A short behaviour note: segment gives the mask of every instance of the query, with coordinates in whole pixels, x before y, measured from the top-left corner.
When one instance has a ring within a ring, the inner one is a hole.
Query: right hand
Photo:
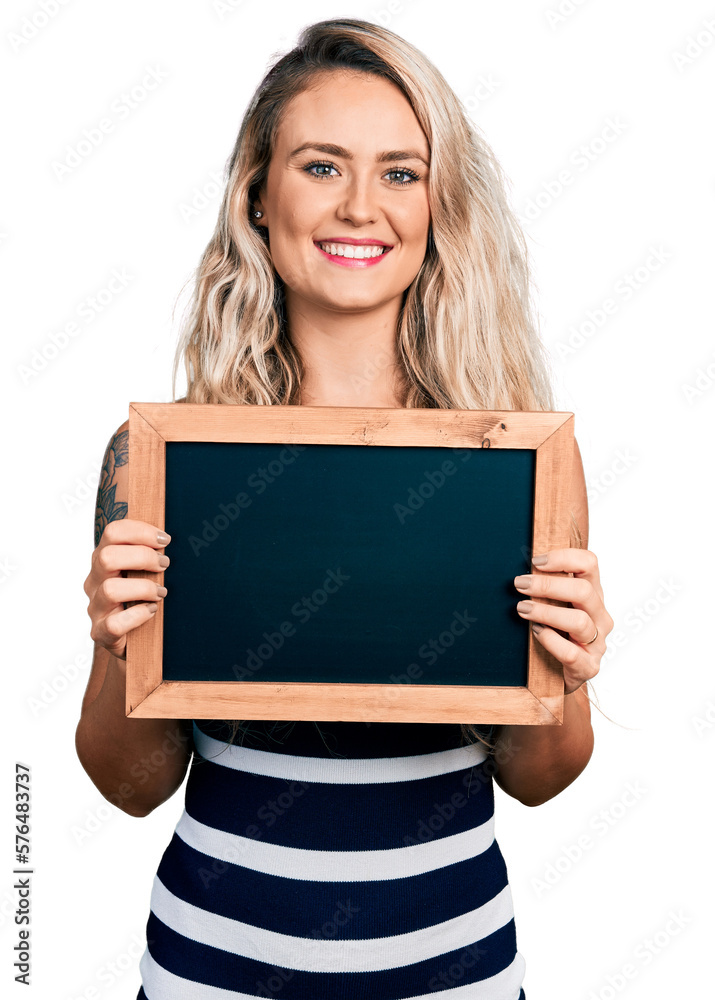
[[[127,570],[164,571],[169,559],[163,555],[165,545],[159,543],[157,536],[161,529],[147,522],[127,518],[110,521],[105,527],[100,541],[93,552],[91,569],[84,583],[84,590],[89,599],[88,612],[92,622],[90,634],[94,642],[106,648],[115,658],[126,660],[126,636],[129,631],[141,625],[155,613],[158,601],[163,599],[163,592],[151,579],[127,578],[125,574]],[[161,565],[160,558],[167,560],[166,565]]]

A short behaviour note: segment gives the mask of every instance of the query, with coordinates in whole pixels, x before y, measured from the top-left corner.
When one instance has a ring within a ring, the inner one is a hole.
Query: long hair
[[[287,330],[283,282],[272,264],[265,228],[252,222],[253,203],[266,178],[276,135],[290,100],[310,87],[316,75],[333,69],[371,73],[395,84],[408,100],[430,145],[429,200],[432,226],[423,265],[405,292],[396,332],[398,399],[405,408],[554,410],[554,403],[546,353],[539,337],[532,300],[528,252],[524,235],[508,203],[505,177],[493,153],[442,74],[417,48],[386,28],[361,20],[341,18],[317,22],[304,28],[295,47],[274,62],[258,86],[248,106],[226,168],[225,188],[216,226],[195,273],[193,295],[182,326],[173,367],[172,393],[176,401],[176,375],[182,356],[187,380],[186,402],[271,405],[300,404],[303,364]],[[481,738],[475,727],[462,726],[464,734]]]

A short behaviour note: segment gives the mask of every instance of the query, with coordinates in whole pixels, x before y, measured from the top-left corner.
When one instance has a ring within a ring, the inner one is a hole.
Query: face
[[[265,186],[255,204],[264,214],[260,224],[267,226],[270,251],[275,269],[285,283],[287,309],[361,312],[391,305],[398,311],[403,293],[419,271],[425,255],[430,219],[428,196],[429,143],[408,101],[395,85],[374,75],[352,71],[331,71],[320,75],[311,88],[292,99],[279,128]]]

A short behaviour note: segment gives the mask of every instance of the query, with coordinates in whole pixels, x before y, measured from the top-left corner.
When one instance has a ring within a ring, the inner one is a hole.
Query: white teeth
[[[366,259],[381,256],[387,248],[382,246],[378,246],[325,243],[318,243],[322,250],[332,255],[342,256],[350,258]]]

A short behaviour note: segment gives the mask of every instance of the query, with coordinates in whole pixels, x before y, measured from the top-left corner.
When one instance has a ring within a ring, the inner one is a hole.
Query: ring
[[[597,627],[596,630],[594,637],[586,643],[581,643],[584,645],[590,644],[596,640],[598,636],[599,632]]]

